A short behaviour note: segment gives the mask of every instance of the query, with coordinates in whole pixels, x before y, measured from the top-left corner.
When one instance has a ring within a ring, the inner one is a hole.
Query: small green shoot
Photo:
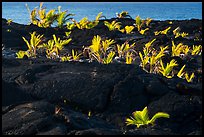
[[[169,114],[162,112],[158,112],[150,119],[148,115],[148,111],[146,106],[142,111],[136,111],[132,113],[133,117],[127,118],[125,123],[128,125],[126,126],[131,125],[136,125],[138,129],[141,126],[146,125],[150,125],[148,124],[154,125],[156,120],[156,119],[164,117],[162,118],[168,118],[170,117]]]
[[[138,30],[139,31],[140,31],[142,27],[145,22],[145,21],[141,19],[139,15],[135,18],[136,23],[135,21],[135,23]]]
[[[130,45],[130,44],[126,42],[120,46],[121,45],[117,44],[117,51],[120,58],[125,56],[125,52],[126,53],[135,46],[135,43],[134,43]]]
[[[121,23],[120,22],[116,22],[115,20],[110,23],[108,21],[104,21],[104,25],[108,27],[109,31],[118,30],[120,29],[121,25]]]
[[[111,63],[115,54],[115,52],[111,51],[107,56],[107,57],[103,59],[103,63],[106,64],[107,64]]]
[[[127,52],[126,59],[126,64],[132,64],[133,58],[133,56],[132,58],[133,54],[129,52]]]
[[[67,22],[66,26],[67,24],[67,29],[71,31],[72,30],[77,26],[73,23]]]
[[[149,60],[150,57],[146,56],[143,57],[142,53],[140,51],[139,54],[141,60],[141,64],[140,65],[143,69],[144,70],[145,70],[145,66],[148,64]]]
[[[149,18],[148,18],[145,20],[146,26],[150,26],[149,25],[153,19]]]
[[[173,58],[170,62],[171,63],[167,63],[167,64],[164,68],[164,65],[161,59],[160,62],[161,67],[159,67],[159,72],[164,76],[168,78],[172,78],[173,76],[173,74],[171,74],[173,70],[174,67],[179,65],[177,63]]]
[[[25,55],[29,56],[27,53],[27,51],[23,51],[21,50],[16,53],[17,57],[16,58],[20,59],[24,58]]]
[[[56,22],[57,20],[57,26],[60,28],[62,28],[64,24],[66,24],[67,21],[71,19],[70,16],[74,16],[76,14],[67,14],[67,11],[63,11],[62,13],[61,8],[61,6],[58,6],[58,10],[57,17]]]
[[[164,30],[160,31],[156,31],[154,32],[156,36],[157,35],[162,34],[167,35],[168,31],[172,28],[170,27],[169,27]]]
[[[91,117],[91,111],[88,112],[88,117]]]
[[[129,13],[126,11],[122,11],[121,13],[117,14],[117,17],[120,18],[130,17]]]
[[[145,28],[143,31],[143,29],[138,32],[143,35],[144,35],[144,34],[148,29],[149,31],[149,28]]]
[[[185,78],[187,81],[188,82],[192,82],[194,77],[195,77],[195,74],[193,72],[189,77],[188,73],[185,73]]]
[[[197,45],[193,45],[193,48],[191,52],[191,55],[199,55],[202,51],[202,46],[201,45],[195,46]]]
[[[42,41],[42,37],[45,35],[36,35],[36,34],[35,30],[33,33],[30,33],[31,37],[30,42],[29,41],[24,38],[26,37],[22,37],[25,42],[26,42],[30,56],[29,54],[29,57],[36,57],[37,53],[36,54],[37,50],[38,46],[39,46],[41,41]]]
[[[110,23],[108,21],[104,21],[104,25],[106,25],[108,27],[109,31],[118,30],[120,29],[121,25],[121,23],[120,22],[116,22],[115,20]]]
[[[177,74],[178,77],[181,78],[183,77],[185,73],[183,71],[186,65],[183,65],[183,66],[179,71]]]
[[[77,54],[77,50],[76,53],[72,48],[72,58],[74,61],[78,61],[80,57],[82,54],[83,53]]]
[[[39,9],[35,8],[33,9],[35,10],[30,11],[30,10],[27,4],[26,5],[27,8],[30,15],[30,19],[31,23],[38,26],[39,27],[41,27],[46,28],[51,27],[51,26],[57,18],[59,16],[55,13],[55,9],[53,9],[49,11],[46,14],[46,8],[41,7],[43,6],[43,2],[41,2],[40,5]]]
[[[125,33],[129,34],[133,31],[134,27],[135,26],[125,26],[125,28],[123,29],[118,30],[122,32],[122,33],[127,32]]]
[[[7,23],[10,27],[10,24],[14,21],[12,19],[8,19],[7,22]]]

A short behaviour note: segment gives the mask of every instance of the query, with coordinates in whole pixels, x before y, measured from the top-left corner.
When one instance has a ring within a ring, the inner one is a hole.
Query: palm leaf
[[[193,72],[189,78],[189,76],[186,72],[185,74],[185,78],[187,81],[188,82],[192,82],[192,80],[194,77],[195,76]]]
[[[140,26],[142,22],[142,21],[139,15],[138,15],[135,20],[136,20],[136,25]]]
[[[168,28],[162,31],[161,30],[161,34],[167,34],[167,33],[171,28],[172,27],[168,27]]]
[[[26,51],[23,51],[21,50],[16,53],[17,57],[15,58],[21,59],[26,55]]]
[[[186,65],[183,65],[183,66],[179,71],[177,74],[177,75],[180,79],[184,74],[184,72],[183,71]]]
[[[133,116],[136,122],[136,123],[140,124],[144,124],[144,120],[142,116],[140,111],[135,111],[134,113],[133,111]]]
[[[102,12],[99,12],[101,13],[97,13],[99,14],[97,15],[95,20],[97,21],[101,18]]]
[[[102,45],[105,52],[107,49],[108,49],[111,44],[115,43],[115,41],[110,39],[108,40],[102,41]]]
[[[151,18],[147,18],[146,21],[146,25],[149,26],[149,25],[152,20]]]
[[[100,48],[101,37],[98,35],[96,37],[95,35],[93,39],[92,40],[92,45],[90,47],[93,51],[94,52],[98,52]]]
[[[150,40],[147,44],[146,42],[145,46],[148,50],[149,48],[152,44],[155,40],[156,42],[156,38],[154,38],[151,42]]]
[[[143,35],[148,29],[149,31],[149,28],[145,28],[144,30],[140,30],[139,33]]]
[[[108,54],[107,58],[104,59],[104,64],[108,64],[111,63],[113,58],[115,54],[116,53],[112,51]]]
[[[151,120],[148,121],[148,125],[149,123],[152,124],[154,123],[156,119],[164,117],[162,118],[169,118],[170,117],[169,114],[163,112],[159,112],[155,114],[151,119]]]
[[[134,26],[125,26],[125,30],[127,34],[131,33],[134,28]]]
[[[142,118],[144,121],[148,121],[149,119],[147,107],[146,107],[142,110],[141,114]]]
[[[23,39],[26,43],[29,50],[32,49],[31,45],[29,43],[25,38],[26,37],[22,37]]]

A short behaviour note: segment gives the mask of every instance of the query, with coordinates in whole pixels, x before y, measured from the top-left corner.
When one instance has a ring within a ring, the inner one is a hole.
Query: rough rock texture
[[[137,131],[126,132],[129,134],[164,134],[169,132],[172,134],[188,134],[196,130],[201,129],[201,110],[202,100],[201,96],[190,95],[183,95],[178,92],[168,88],[168,85],[161,82],[162,77],[155,75],[148,75],[138,67],[133,65],[124,65],[118,64],[104,65],[88,63],[82,63],[72,62],[68,63],[48,62],[45,65],[42,61],[34,62],[30,65],[31,60],[24,60],[12,59],[15,64],[22,64],[14,67],[3,65],[2,76],[3,93],[2,116],[2,128],[3,134],[73,134],[77,135],[92,134],[100,135],[103,134],[125,134],[119,128],[126,128],[124,121],[126,117],[136,110],[140,110],[148,106],[151,115],[159,111],[168,112],[172,118],[168,119],[162,119],[157,123],[160,127],[155,131],[150,130],[146,131]],[[55,114],[56,108],[60,108],[59,114]],[[162,131],[164,127],[171,131]],[[90,110],[91,116],[87,116]]]
[[[29,59],[15,59],[15,54],[11,59],[3,49],[2,66],[2,133],[5,135],[198,135],[202,134],[202,75],[202,60],[200,56],[190,59],[183,60],[175,57],[181,66],[186,63],[192,71],[196,69],[196,79],[195,83],[188,83],[184,80],[175,77],[168,79],[160,75],[147,73],[140,68],[137,61],[135,64],[129,65],[118,63],[114,63],[107,65],[103,65],[96,62],[89,63],[87,62],[62,62],[51,60],[45,58]],[[98,26],[92,30],[82,30],[76,29],[70,34],[73,40],[70,45],[65,48],[69,50],[73,48],[80,49],[83,45],[87,46],[91,44],[92,37],[98,34],[104,38],[114,38],[118,43],[122,43],[127,40],[131,42],[137,42],[136,50],[141,50],[143,45],[151,39],[156,37],[157,40],[154,45],[169,44],[169,38],[165,36],[156,36],[152,35],[155,30],[161,30],[168,26],[168,21],[153,21],[150,26],[153,30],[149,32],[149,36],[144,36],[138,35],[138,33],[127,35],[115,31],[111,32],[100,22]],[[24,25],[13,23],[9,26],[6,24],[6,20],[2,18],[2,43],[5,49],[13,51],[26,49],[26,45],[23,41],[22,36],[29,38],[29,32],[36,30],[39,34],[45,34],[46,37],[44,41],[52,37],[52,34],[62,36],[66,30],[54,28],[43,29],[33,25]],[[156,121],[155,126],[146,126],[138,129],[134,126],[126,126],[125,119],[130,116],[133,111],[141,110],[147,105],[150,118],[157,112],[165,112],[171,115],[169,119],[163,118]],[[201,20],[186,20],[184,21],[173,21],[172,30],[181,25],[182,31],[190,33],[191,38],[198,34],[202,38],[202,32]],[[125,25],[131,25],[135,21],[131,19],[118,19]],[[195,41],[181,38],[179,41],[192,45]],[[163,62],[168,62],[173,57],[166,57]],[[201,44],[202,40],[196,42],[197,44]],[[6,29],[11,29],[10,33]]]

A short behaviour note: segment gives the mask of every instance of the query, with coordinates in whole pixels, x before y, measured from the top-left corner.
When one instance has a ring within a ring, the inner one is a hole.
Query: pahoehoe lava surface
[[[116,62],[106,65],[95,62],[90,63],[86,62],[62,62],[51,60],[45,58],[27,59],[19,59],[6,57],[6,55],[2,55],[2,131],[4,135],[119,135],[123,134],[130,135],[202,135],[202,83],[198,81],[196,84],[188,83],[184,80],[175,77],[168,79],[160,75],[147,73],[136,63],[131,65],[121,64]],[[169,21],[152,21],[149,35],[145,36],[138,35],[139,33],[127,35],[114,31],[110,32],[100,19],[99,25],[90,30],[84,30],[74,29],[71,35],[72,40],[71,45],[65,47],[65,51],[73,49],[81,50],[83,46],[89,46],[94,35],[99,35],[104,38],[110,38],[114,39],[121,44],[127,40],[137,43],[137,50],[141,50],[144,44],[153,38],[157,38],[156,44],[161,45],[169,45],[169,38],[163,35],[155,36],[153,32],[162,29],[167,26]],[[46,29],[31,25],[23,25],[12,22],[10,26],[6,25],[6,20],[2,18],[2,43],[4,46],[4,50],[10,49],[14,51],[27,49],[22,37],[29,38],[29,32],[35,31],[40,34],[45,34],[46,39],[52,38],[53,33],[61,37],[67,29],[48,28]],[[159,119],[154,126],[137,128],[133,126],[126,126],[125,122],[125,118],[129,117],[134,110],[142,110],[146,105],[148,108],[150,117],[159,112],[165,112],[170,115],[170,119]],[[191,20],[173,21],[172,30],[179,26],[183,32],[188,32],[191,37],[188,39],[181,38],[177,40],[187,44],[202,44],[202,40],[194,42],[195,37],[202,38],[202,20],[193,19]],[[202,58],[196,57],[192,60],[182,60],[175,57],[181,66],[186,63],[192,70],[196,68],[202,70]],[[117,19],[124,25],[130,25],[136,22],[132,19],[125,18],[123,19]],[[171,59],[166,57],[166,63]],[[92,116],[87,116],[90,111]],[[198,78],[202,81],[202,76]]]

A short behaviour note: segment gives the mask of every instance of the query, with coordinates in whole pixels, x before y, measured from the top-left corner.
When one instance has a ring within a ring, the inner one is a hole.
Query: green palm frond
[[[23,51],[21,50],[16,53],[17,57],[16,58],[20,59],[24,58],[25,55],[29,57],[29,53],[28,55],[27,51]]]
[[[149,18],[146,18],[145,22],[147,27],[148,25],[149,27],[149,25],[153,19]]]
[[[185,73],[185,78],[187,81],[188,82],[192,82],[194,77],[195,77],[195,74],[193,72],[189,77],[188,73]]]
[[[35,30],[33,33],[30,33],[31,39],[30,37],[30,41],[26,40],[25,37],[22,37],[24,41],[25,41],[28,48],[28,50],[31,55],[27,55],[30,57],[36,57],[36,53],[37,55],[36,51],[39,47],[37,46],[39,46],[41,41],[42,41],[42,37],[45,35],[36,35],[36,34]]]
[[[133,54],[129,52],[127,52],[126,59],[126,64],[132,64],[133,58],[133,56],[132,58]]]
[[[164,117],[162,118],[168,118],[170,117],[169,114],[162,112],[160,112],[156,113],[149,121],[148,110],[146,106],[142,111],[136,111],[132,113],[132,115],[133,117],[130,116],[130,118],[126,118],[126,121],[125,122],[127,126],[130,125],[136,125],[138,129],[141,126],[146,125],[150,125],[148,124],[154,125],[154,124],[156,120],[156,119]]]
[[[194,44],[192,50],[191,55],[199,55],[202,51],[202,46],[200,45],[197,46],[195,45]]]
[[[183,71],[186,65],[183,65],[183,66],[179,71],[177,74],[178,77],[181,78],[182,78],[182,77],[185,73]]]
[[[167,63],[167,64],[164,68],[164,65],[162,61],[163,60],[160,60],[160,64],[161,66],[159,68],[159,72],[164,76],[168,78],[172,78],[174,76],[172,75],[171,74],[171,73],[174,67],[179,65],[177,63],[173,58],[170,62],[171,63]]]
[[[72,57],[74,61],[80,60],[79,59],[82,54],[83,53],[78,54],[76,50],[75,52],[72,48]]]
[[[105,53],[110,46],[111,45],[115,43],[115,41],[111,39],[107,39],[109,40],[102,41],[102,46],[104,50]]]
[[[125,30],[127,34],[129,34],[133,31],[134,27],[135,26],[125,26]]]
[[[108,21],[104,21],[104,25],[108,27],[109,31],[117,30],[118,29],[119,30],[121,26],[121,23],[120,22],[116,22],[115,20],[110,23]]]
[[[115,54],[115,52],[111,51],[107,56],[107,58],[104,58],[103,61],[104,64],[108,64],[111,63]]]
[[[90,47],[93,52],[99,52],[101,45],[100,46],[101,40],[101,38],[98,34],[96,37],[95,35],[93,39],[92,40],[92,45]]]
[[[143,35],[148,29],[149,31],[149,28],[145,28],[144,30],[140,30],[139,33]]]

